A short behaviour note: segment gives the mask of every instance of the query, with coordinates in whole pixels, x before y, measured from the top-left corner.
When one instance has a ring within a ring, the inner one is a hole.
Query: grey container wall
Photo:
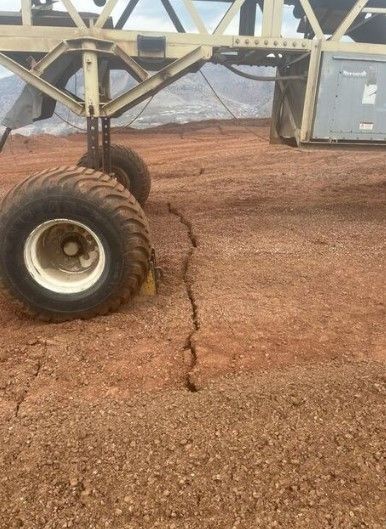
[[[324,53],[322,61],[318,96],[312,138],[317,141],[364,142],[386,142],[386,56],[364,55],[354,55],[338,53]]]

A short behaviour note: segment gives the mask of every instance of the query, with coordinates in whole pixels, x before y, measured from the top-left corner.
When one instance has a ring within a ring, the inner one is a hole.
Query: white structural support
[[[66,106],[77,115],[83,115],[83,106],[77,101],[66,93],[60,90],[48,82],[41,78],[35,73],[25,68],[12,59],[0,53],[0,65],[4,67],[16,75],[30,85],[36,88],[56,101],[61,103]]]
[[[265,0],[265,7],[263,12],[262,31],[262,36],[269,37],[281,35],[283,16],[284,0]]]
[[[386,8],[364,8],[363,11],[363,13],[368,14],[379,14],[386,15]]]
[[[201,17],[198,12],[196,7],[192,1],[190,0],[183,0],[184,5],[191,17],[196,27],[201,34],[208,34],[208,31]]]
[[[313,117],[318,87],[320,65],[322,54],[322,40],[315,40],[313,43],[313,47],[311,52],[306,91],[305,95],[304,106],[300,135],[300,142],[308,142],[311,138]]]
[[[70,49],[70,45],[66,41],[61,42],[39,61],[33,66],[32,71],[40,76],[46,69]]]
[[[331,40],[334,41],[340,41],[347,31],[351,26],[356,19],[366,6],[369,0],[357,0],[356,4],[348,14],[334,33]]]
[[[75,24],[78,28],[86,28],[86,25],[80,16],[77,10],[73,4],[71,0],[61,0],[67,10],[67,11],[73,20]]]
[[[22,0],[21,6],[22,10],[22,17],[23,25],[30,26],[32,25],[32,11],[31,6],[32,8],[31,0]]]
[[[89,40],[84,48],[83,55],[83,63],[85,99],[85,111],[87,117],[100,117],[100,100],[99,79],[98,56],[95,43]]]
[[[108,0],[102,12],[97,20],[95,24],[95,27],[99,28],[103,28],[114,9],[117,6],[118,0]]]
[[[161,87],[166,86],[185,71],[194,65],[203,61],[209,60],[211,56],[211,50],[205,47],[198,47],[190,52],[185,56],[177,60],[159,72],[150,77],[129,92],[118,97],[102,106],[102,111],[103,115],[113,115],[128,109],[146,98]]]
[[[315,35],[318,39],[322,39],[324,38],[324,34],[319,22],[311,5],[309,1],[310,0],[300,0],[300,2],[308,20],[315,34]]]
[[[224,33],[232,22],[236,15],[238,13],[245,2],[245,0],[235,0],[234,2],[225,14],[223,18],[217,27],[214,33],[218,35],[223,35]]]

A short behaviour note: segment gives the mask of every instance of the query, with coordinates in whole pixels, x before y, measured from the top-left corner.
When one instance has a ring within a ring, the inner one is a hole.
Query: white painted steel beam
[[[331,39],[333,41],[340,41],[350,27],[368,3],[369,0],[358,0],[352,9],[348,14],[334,33]]]
[[[76,28],[0,25],[0,52],[7,53],[16,52],[33,53],[48,53],[65,40],[70,41],[81,37],[91,39],[93,38],[118,44],[129,56],[134,57],[138,55],[137,42],[138,35],[160,36],[160,33],[152,32],[140,32],[124,30],[89,28],[83,32]],[[222,47],[231,49],[268,50],[273,50],[285,53],[290,53],[311,50],[313,40],[298,38],[267,38],[233,35],[220,35],[161,32],[166,39],[166,58],[176,59],[185,55],[190,48],[199,46]],[[380,44],[339,41],[323,40],[323,51],[355,53],[366,53],[386,55],[386,45]]]
[[[118,2],[118,0],[108,0],[108,1],[96,22],[95,25],[96,28],[103,28],[103,27],[112,13],[113,9],[117,6]]]
[[[312,7],[309,1],[310,0],[300,0],[300,2],[309,22],[315,34],[315,35],[318,39],[322,39],[325,38],[324,35],[323,31],[318,20]]]
[[[83,64],[84,82],[85,100],[84,98],[86,116],[91,117],[100,117],[100,101],[99,78],[98,57],[95,43],[90,41],[86,44],[88,49],[83,51]]]
[[[222,19],[217,27],[214,32],[215,35],[223,35],[226,30],[229,26],[239,11],[246,0],[235,0]]]
[[[143,82],[126,93],[103,105],[102,110],[103,115],[111,116],[133,106],[153,93],[162,87],[167,85],[177,79],[180,74],[201,61],[210,59],[211,55],[211,50],[205,47],[198,47],[180,59],[175,61]]]
[[[79,115],[83,115],[83,106],[78,102],[66,93],[60,90],[48,82],[41,78],[35,73],[25,68],[10,58],[1,53],[0,54],[0,64],[23,80],[27,83],[36,88],[53,99],[63,104],[75,113]]]
[[[265,0],[264,5],[263,13],[262,30],[262,37],[276,37],[281,36],[283,20],[283,16],[284,0]]]
[[[22,21],[23,25],[31,26],[32,24],[32,4],[31,0],[22,0],[21,3]]]
[[[116,55],[122,59],[129,68],[135,78],[140,81],[144,81],[149,78],[148,72],[137,63],[133,58],[126,54],[124,50],[118,45],[114,45],[112,52]]]
[[[65,41],[60,43],[46,55],[40,61],[36,63],[32,70],[32,71],[38,75],[40,75],[54,62],[70,49],[69,44]]]
[[[183,2],[193,21],[200,34],[208,34],[208,31],[192,0],[183,0]]]
[[[85,23],[80,16],[77,10],[73,4],[71,0],[61,0],[67,11],[78,28],[86,28],[86,24]]]

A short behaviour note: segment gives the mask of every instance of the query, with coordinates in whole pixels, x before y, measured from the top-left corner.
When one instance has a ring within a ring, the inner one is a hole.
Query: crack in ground
[[[16,403],[15,413],[15,417],[18,418],[19,413],[21,405],[23,404],[27,397],[30,389],[34,380],[39,376],[40,371],[42,367],[42,363],[40,359],[38,359],[36,368],[31,377],[29,382],[23,392],[23,393]]]
[[[198,246],[197,238],[195,236],[192,224],[181,212],[170,203],[168,203],[168,207],[169,213],[177,217],[181,223],[186,227],[191,246],[183,264],[183,279],[189,301],[191,305],[191,316],[193,329],[191,333],[188,335],[184,349],[186,351],[190,351],[192,361],[189,372],[187,373],[186,380],[186,387],[191,392],[197,392],[198,388],[192,378],[192,372],[197,364],[197,352],[195,342],[195,335],[200,329],[200,325],[198,313],[198,306],[195,297],[192,284],[189,278],[189,274],[191,263],[195,250]]]

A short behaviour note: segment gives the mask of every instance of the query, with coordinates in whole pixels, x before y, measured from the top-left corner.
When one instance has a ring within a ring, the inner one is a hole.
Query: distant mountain
[[[183,123],[208,119],[224,119],[232,117],[216,97],[200,73],[187,75],[156,95],[139,119],[131,126],[139,128],[144,128],[169,123]],[[203,71],[219,96],[237,117],[244,118],[262,118],[270,116],[271,112],[273,89],[273,83],[252,81],[233,74],[221,66],[208,64],[204,66]],[[14,76],[0,78],[0,121],[10,108],[23,87],[23,82]],[[61,120],[57,115],[49,120],[38,122],[19,131],[27,135],[39,133],[62,135],[72,132],[73,128]],[[114,95],[124,92],[132,83],[131,78],[124,72],[112,72],[112,86],[114,90]],[[57,113],[67,121],[80,127],[84,127],[84,119],[79,118],[58,104]],[[114,125],[121,126],[129,123],[138,115],[145,102],[114,121]],[[69,88],[79,94],[83,92],[80,74],[77,79],[73,78]],[[258,74],[272,75],[272,70],[261,68],[247,69]]]

